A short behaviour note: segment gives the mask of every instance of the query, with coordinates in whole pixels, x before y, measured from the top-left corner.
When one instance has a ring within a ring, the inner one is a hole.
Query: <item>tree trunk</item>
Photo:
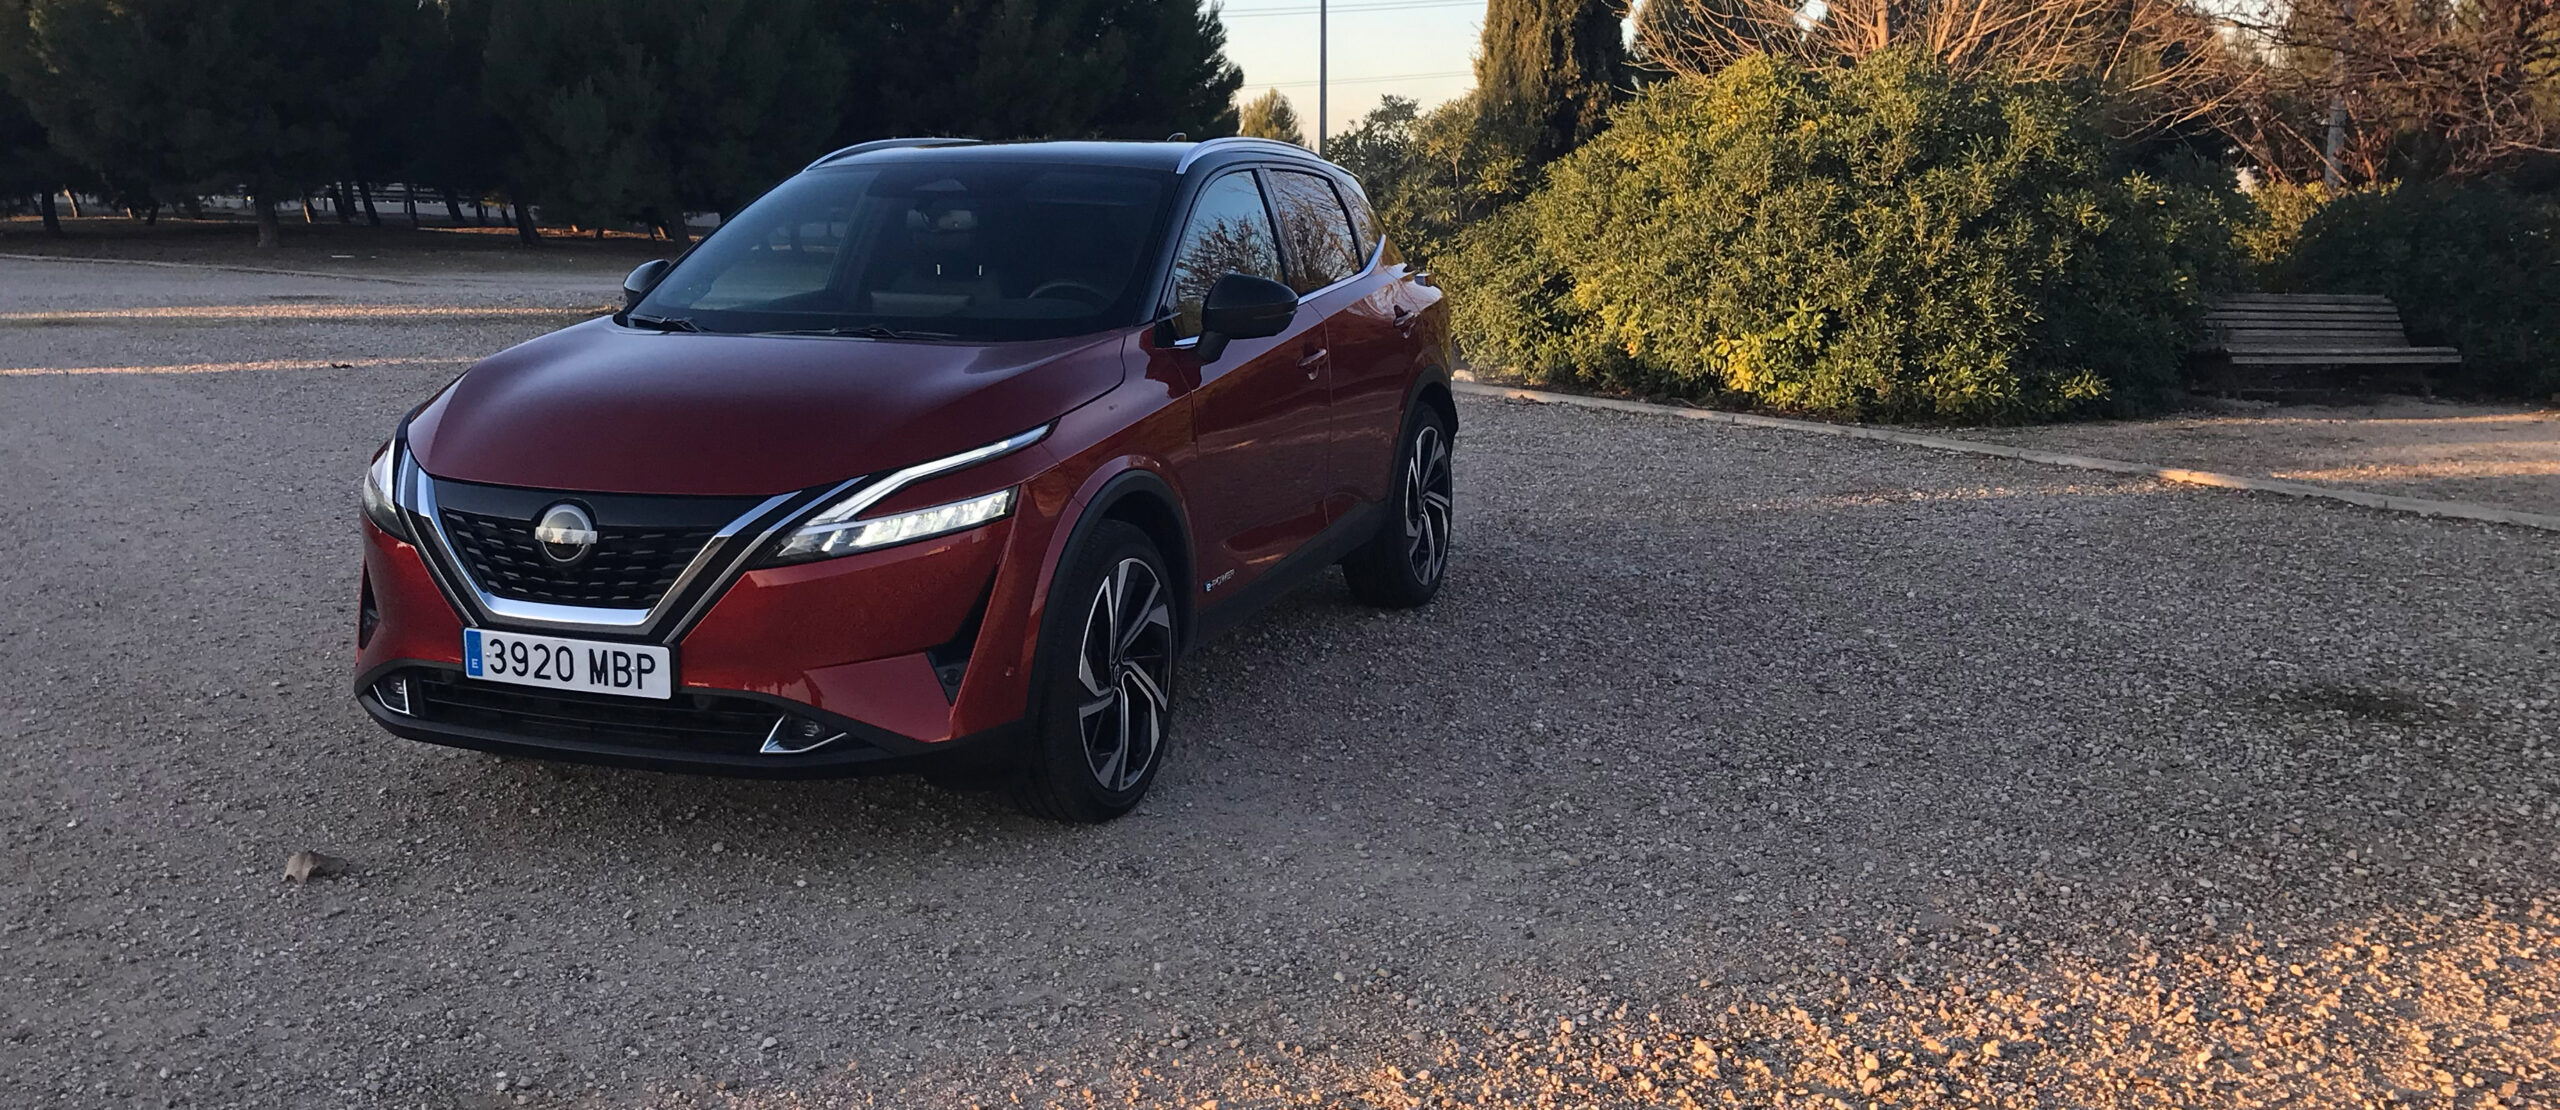
[[[146,226],[156,226],[156,218],[161,206],[159,201],[153,199],[145,204],[143,220]]]
[[[369,226],[379,228],[383,225],[374,201],[372,184],[359,177],[354,183],[360,197],[364,213]]]
[[[350,190],[345,180],[342,179],[331,183],[330,188],[333,208],[342,225],[352,225],[352,207]]]
[[[475,225],[479,227],[489,227],[489,222],[485,197],[475,199]]]
[[[449,223],[457,227],[462,225],[464,219],[456,196],[449,186],[438,186],[438,193],[447,210]]]
[[[62,193],[68,199],[71,215],[74,219],[82,218],[82,214],[78,194],[69,188],[65,188]]]
[[[310,194],[306,193],[301,195],[301,208],[303,217],[306,224],[317,223],[312,203],[312,198]]]
[[[519,240],[526,245],[534,245],[541,242],[541,235],[532,218],[527,204],[520,199],[514,199],[511,195],[510,204],[513,210],[513,220]]]
[[[670,241],[679,252],[690,247],[691,239],[682,204],[670,205],[668,218],[664,223]]]
[[[59,237],[63,234],[53,193],[49,191],[41,196],[40,207],[44,229],[47,235]]]
[[[403,189],[405,211],[412,230],[420,227],[420,219],[417,207],[414,184],[404,184]]]
[[[255,209],[258,232],[258,248],[262,250],[275,250],[280,248],[280,222],[275,209],[275,202],[262,190],[252,194],[252,202]]]

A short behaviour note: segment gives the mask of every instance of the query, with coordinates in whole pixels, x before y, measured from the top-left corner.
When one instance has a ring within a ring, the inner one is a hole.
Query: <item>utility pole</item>
[[[2356,0],[2343,0],[2340,26],[2331,66],[2332,93],[2322,151],[2323,183],[2332,193],[2343,188],[2343,171],[2341,162],[2348,118],[2346,101],[2347,55]]]
[[[1319,84],[1316,152],[1322,157],[1326,145],[1328,110],[1327,57],[1328,9],[1327,0],[1319,0]]]

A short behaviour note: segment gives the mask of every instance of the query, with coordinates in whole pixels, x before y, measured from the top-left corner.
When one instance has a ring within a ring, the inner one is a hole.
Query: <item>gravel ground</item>
[[[2150,420],[1960,430],[1961,437],[2157,464],[2278,478],[2422,498],[2472,501],[2547,514],[2560,513],[2560,407],[2479,404],[2393,397],[2352,405],[2277,405],[2197,399],[2207,409]]]
[[[1062,828],[906,779],[754,784],[509,761],[381,736],[348,699],[356,471],[401,411],[475,357],[595,303],[614,275],[434,286],[0,260],[0,776],[0,834],[16,847],[0,877],[0,1106],[1621,1106],[2549,1105],[2560,1101],[2558,546],[2549,535],[1754,429],[1470,399],[1462,404],[1460,541],[1451,586],[1425,611],[1385,616],[1354,606],[1337,580],[1313,585],[1188,663],[1180,747],[1148,806],[1108,828]],[[169,306],[385,306],[384,313],[135,313]],[[296,886],[280,875],[303,848],[345,858],[345,873]]]

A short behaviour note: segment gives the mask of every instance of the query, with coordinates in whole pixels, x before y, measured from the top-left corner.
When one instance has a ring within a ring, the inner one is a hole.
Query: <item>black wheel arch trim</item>
[[[1399,424],[1399,436],[1402,430],[1404,420],[1409,420],[1414,404],[1426,403],[1426,396],[1435,386],[1449,402],[1440,408],[1441,415],[1448,421],[1448,434],[1454,443],[1459,430],[1459,421],[1454,400],[1453,377],[1445,366],[1433,365],[1418,373],[1406,396]]]
[[[1043,597],[1054,603],[1059,579],[1074,552],[1101,522],[1114,518],[1111,511],[1132,497],[1146,497],[1171,516],[1178,538],[1178,550],[1163,550],[1159,540],[1159,555],[1167,561],[1177,610],[1177,628],[1181,638],[1177,653],[1187,653],[1194,637],[1198,608],[1190,594],[1196,588],[1197,546],[1187,509],[1168,481],[1154,471],[1133,465],[1113,475],[1098,488],[1070,527],[1065,542],[1058,547],[1058,558],[1047,571],[1049,578]],[[1035,654],[1034,671],[1045,662],[1045,643]],[[1044,602],[1042,620],[1046,621],[1047,607]]]

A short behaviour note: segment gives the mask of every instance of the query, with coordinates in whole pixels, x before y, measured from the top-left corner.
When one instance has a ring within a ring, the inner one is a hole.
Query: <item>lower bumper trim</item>
[[[920,772],[954,766],[995,765],[1018,751],[1019,723],[941,742],[925,743],[781,698],[740,691],[680,690],[678,700],[691,699],[697,707],[645,705],[601,695],[551,695],[465,681],[451,664],[399,660],[375,669],[358,681],[358,701],[381,728],[402,738],[508,755],[671,772],[736,777],[789,779]],[[803,752],[772,754],[765,744],[776,724],[785,719],[818,720],[842,732],[842,738]],[[406,712],[384,704],[376,687],[394,674],[409,678]]]

